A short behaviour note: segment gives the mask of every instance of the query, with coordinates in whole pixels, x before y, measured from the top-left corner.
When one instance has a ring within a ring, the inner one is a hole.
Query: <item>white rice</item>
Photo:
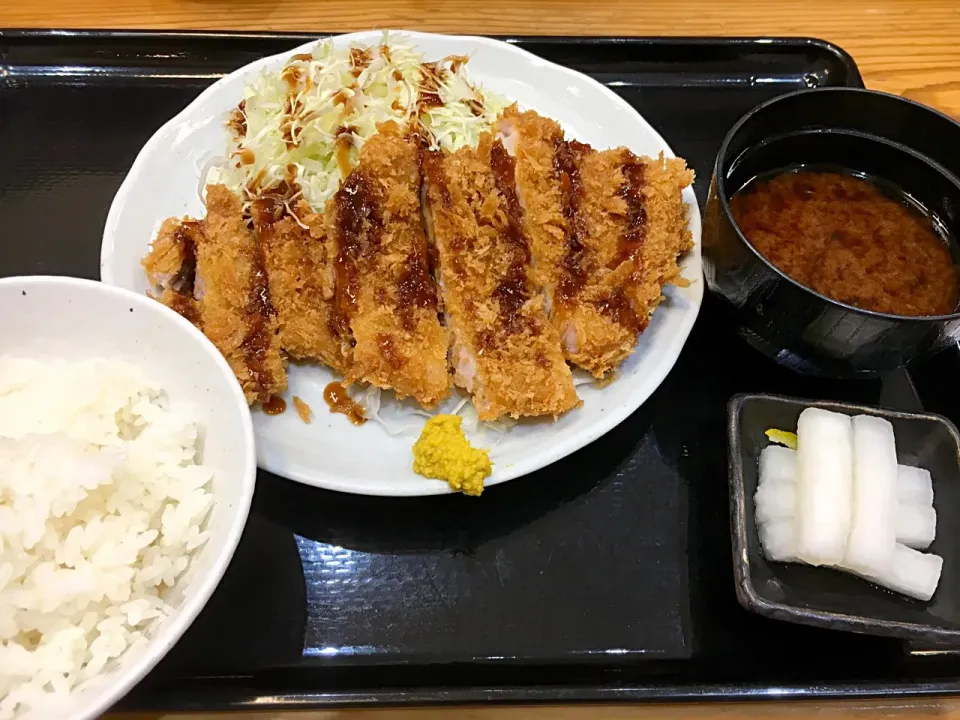
[[[54,358],[34,359],[0,356],[0,718],[13,718],[30,709],[43,717],[56,717],[56,705],[66,695],[90,686],[116,666],[118,656],[142,647],[154,626],[172,611],[164,597],[189,567],[191,555],[208,539],[201,528],[212,505],[211,470],[200,465],[198,426],[184,409],[170,406],[160,388],[148,381],[136,367],[122,360],[68,361]]]

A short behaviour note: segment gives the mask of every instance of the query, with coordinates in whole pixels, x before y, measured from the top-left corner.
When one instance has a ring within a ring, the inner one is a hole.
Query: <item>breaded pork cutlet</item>
[[[556,166],[556,150],[564,141],[563,131],[557,123],[532,111],[520,113],[515,104],[505,110],[495,128],[504,146],[514,158],[516,191],[523,210],[524,228],[529,240],[532,259],[532,278],[542,289],[546,297],[549,312],[561,273],[561,264],[566,253],[568,221],[564,214],[566,194],[570,191],[561,182],[562,177]]]
[[[147,293],[174,310],[196,325],[200,325],[199,305],[194,298],[197,260],[196,256],[197,238],[202,232],[200,223],[190,218],[168,218],[163,223],[147,255],[140,261],[155,292]]]
[[[688,283],[681,276],[677,258],[693,248],[692,234],[688,227],[686,206],[682,198],[682,191],[693,183],[695,173],[687,168],[684,160],[677,158],[665,158],[662,153],[656,158],[643,158],[643,170],[645,210],[648,221],[648,231],[642,242],[638,256],[643,272],[641,282],[634,286],[633,297],[638,307],[644,307],[649,316],[662,299],[662,287],[667,284],[684,286]]]
[[[622,196],[625,182],[618,153],[595,152],[580,143],[564,142],[556,150],[556,162],[561,185],[567,189],[563,202],[563,212],[566,219],[566,246],[553,307],[553,320],[560,334],[566,359],[600,378],[613,369],[633,351],[639,335],[646,326],[646,319],[633,305],[626,291],[627,278],[614,277],[608,264],[613,263],[620,243],[629,231],[629,208]]]
[[[518,194],[524,205],[527,231],[531,238],[536,275],[547,296],[550,320],[560,335],[565,359],[599,376],[615,366],[632,351],[642,326],[638,318],[632,315],[626,295],[612,294],[615,290],[602,284],[607,271],[597,257],[607,242],[616,240],[620,231],[618,218],[608,214],[623,211],[618,205],[604,206],[597,188],[592,188],[588,199],[581,171],[585,158],[594,153],[587,145],[566,141],[558,123],[529,111],[520,114],[514,106],[507,109],[498,124],[498,131],[516,159],[516,182]],[[594,212],[589,223],[587,205],[590,200]],[[615,191],[619,187],[619,179],[611,177]]]
[[[301,200],[291,205],[290,196],[295,194],[295,190],[284,186],[253,201],[251,211],[254,225],[263,254],[272,304],[277,312],[282,349],[293,359],[320,362],[342,373],[346,367],[339,336],[334,328],[333,274],[333,258],[329,256],[324,218]]]
[[[681,192],[694,179],[681,160],[640,158],[623,148],[596,153],[587,145],[566,140],[558,124],[531,111],[519,113],[514,106],[506,111],[497,128],[516,158],[516,185],[525,209],[527,231],[531,237],[536,276],[548,296],[551,320],[559,332],[567,360],[601,378],[630,354],[661,297],[662,285],[679,280],[678,256],[691,247],[691,236],[687,229]]]
[[[253,232],[246,227],[240,200],[223,185],[209,185],[206,190],[207,213],[197,245],[197,279],[201,329],[225,357],[239,380],[249,403],[266,402],[274,395],[286,389],[287,379],[285,365],[281,354],[279,328],[275,311],[272,305],[262,252],[257,245]]]
[[[529,276],[531,256],[521,207],[514,188],[514,162],[501,143],[488,134],[482,135],[477,150],[465,148],[451,154],[426,153],[423,162],[429,224],[437,251],[448,322],[453,336],[453,361],[456,383],[471,393],[480,420],[492,420],[504,415],[519,416],[558,415],[578,405],[570,371],[564,361],[558,337],[544,311],[544,297]]]
[[[404,134],[394,122],[379,125],[379,132],[365,143],[360,152],[359,163],[328,203],[326,217],[336,251],[336,324],[342,338],[347,365],[345,375],[347,382],[363,381],[394,390],[399,397],[411,396],[428,408],[447,396],[450,383],[447,361],[448,336],[438,317],[440,298],[430,268],[420,206],[420,180],[417,139]]]
[[[693,172],[686,169],[683,159],[641,158],[624,148],[597,152],[575,143],[565,143],[569,158],[564,164],[578,177],[571,185],[580,189],[572,227],[582,222],[582,238],[568,235],[567,255],[562,264],[564,273],[558,285],[556,314],[568,359],[600,378],[629,355],[661,298],[663,284],[679,280],[678,256],[690,247],[691,237],[685,223],[682,190],[693,181]]]

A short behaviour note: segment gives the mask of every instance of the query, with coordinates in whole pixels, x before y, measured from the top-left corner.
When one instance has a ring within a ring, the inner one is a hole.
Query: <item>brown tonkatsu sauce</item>
[[[418,97],[416,105],[416,112],[418,116],[432,107],[440,107],[444,105],[443,101],[440,95],[440,84],[446,79],[446,69],[439,63],[422,63],[420,67],[421,80],[418,92]]]
[[[731,204],[736,223],[753,246],[774,265],[795,280],[829,298],[864,309],[896,315],[923,316],[947,314],[956,310],[960,293],[957,270],[946,243],[933,222],[902,194],[899,202],[868,180],[838,172],[799,170],[753,181],[733,197]]]
[[[491,146],[490,153],[490,164],[496,188],[500,195],[504,198],[506,215],[508,224],[504,237],[523,259],[524,263],[528,262],[530,258],[530,252],[527,241],[522,229],[523,213],[515,187],[515,160],[506,150],[500,140],[496,140]]]
[[[648,220],[643,190],[645,183],[645,167],[642,160],[631,153],[625,152],[625,158],[621,169],[624,179],[617,195],[624,200],[627,209],[625,230],[619,239],[616,253],[607,266],[612,270],[619,267],[624,263],[633,263],[631,273],[636,275],[641,269],[637,261],[646,237]],[[647,326],[648,318],[639,316],[633,304],[622,286],[609,289],[605,296],[596,302],[597,310],[634,334],[640,334]]]
[[[197,221],[185,221],[178,226],[175,232],[175,240],[180,246],[183,259],[179,270],[170,283],[171,288],[178,293],[192,296],[194,292],[197,260],[194,233],[201,231]]]
[[[245,185],[246,191],[252,196],[256,196],[260,194],[262,189],[261,185],[266,175],[266,167],[262,167],[254,178]]]
[[[524,267],[514,262],[508,269],[507,275],[501,279],[490,296],[498,302],[499,314],[504,331],[508,333],[516,333],[521,331],[520,312],[529,295],[527,288],[527,280]]]
[[[357,128],[351,125],[346,126],[340,125],[335,132],[335,154],[338,167],[343,177],[347,177],[351,173],[352,165],[350,159],[350,150],[354,145],[353,133],[357,132]]]
[[[484,106],[481,100],[477,98],[469,98],[464,101],[468,108],[475,117],[480,117],[484,114],[485,110]]]
[[[340,382],[331,382],[324,388],[324,398],[331,412],[345,414],[353,425],[363,425],[366,421],[364,408],[349,397],[346,390]]]
[[[408,257],[404,268],[397,284],[397,307],[402,327],[406,330],[412,332],[416,327],[416,319],[412,311],[417,308],[438,310],[438,302],[436,284],[431,274],[429,259],[429,251],[425,247],[423,252],[415,252]]]
[[[445,58],[445,61],[450,61],[450,71],[454,74],[458,73],[460,68],[464,65],[468,63],[470,59],[468,55],[452,55]]]
[[[353,77],[358,78],[363,71],[372,63],[372,53],[370,49],[366,49],[354,47],[350,49],[350,60]]]
[[[265,271],[265,262],[262,247],[258,244],[255,250],[250,289],[245,312],[249,319],[248,331],[240,346],[247,368],[255,383],[262,388],[269,387],[273,382],[273,377],[265,362],[266,356],[270,346],[270,338],[269,321],[277,314],[270,300],[269,288]],[[261,402],[265,399],[261,397]]]
[[[346,180],[334,197],[338,252],[334,263],[337,289],[334,323],[336,331],[343,337],[350,336],[350,320],[356,312],[358,299],[359,270],[358,263],[378,245],[383,228],[382,219],[377,211],[378,199],[374,184],[362,172],[354,171]]]
[[[169,298],[171,308],[193,324],[199,327],[201,320],[197,301],[194,298],[197,260],[196,253],[196,241],[195,234],[202,232],[198,221],[188,220],[181,223],[177,228],[174,235],[175,242],[179,245],[182,256],[182,260],[179,270],[170,282],[170,288],[173,292]]]
[[[265,402],[262,403],[262,409],[265,414],[273,416],[281,414],[286,410],[287,405],[285,399],[276,395],[271,397]]]
[[[302,113],[305,106],[299,97],[288,95],[285,101],[283,113],[285,117],[282,122],[280,128],[283,139],[288,150],[292,149],[298,145],[300,136],[303,131],[303,126],[299,124],[295,125],[294,122]]]
[[[197,304],[191,297],[178,293],[174,293],[170,298],[170,307],[176,312],[193,324],[200,327],[201,323],[201,319]]]
[[[649,319],[639,317],[626,293],[622,287],[613,288],[602,300],[597,301],[596,305],[598,310],[626,329],[636,334],[640,334],[646,327]]]
[[[567,142],[559,135],[554,147],[554,171],[559,181],[562,195],[562,209],[566,224],[566,253],[561,262],[562,273],[557,288],[556,298],[560,303],[569,304],[585,285],[588,273],[584,266],[585,256],[585,247],[583,243],[587,233],[585,221],[580,209],[583,196],[583,187],[579,170],[579,157],[585,152],[589,150],[588,146],[575,142]]]
[[[245,100],[242,100],[235,109],[231,112],[227,123],[227,127],[236,138],[242,138],[246,136],[247,128],[247,123],[245,113]]]
[[[298,88],[304,77],[303,69],[295,65],[288,64],[281,72],[281,79],[287,86],[290,91],[296,91]]]
[[[524,305],[530,297],[527,275],[527,268],[531,256],[527,240],[522,229],[523,216],[515,185],[515,163],[513,158],[506,150],[498,139],[491,147],[490,158],[490,165],[497,191],[504,198],[507,224],[502,237],[509,243],[511,255],[510,263],[504,276],[500,280],[493,292],[493,296],[498,302],[500,320],[505,331],[509,333],[517,333],[523,330],[521,311]]]
[[[252,202],[252,206],[255,210],[253,217],[255,218],[254,227],[257,233],[261,235],[272,232],[272,226],[288,215],[294,216],[289,206],[290,200],[301,192],[300,187],[296,180],[296,166],[287,166],[287,179],[269,188],[259,190],[257,196]]]
[[[617,252],[614,257],[608,264],[609,268],[614,269],[624,262],[635,260],[641,249],[647,233],[647,216],[643,193],[645,182],[645,165],[638,157],[629,154],[622,168],[624,182],[618,194],[627,204],[627,229],[620,239]]]
[[[332,98],[334,105],[339,105],[345,108],[352,96],[352,93],[342,87],[335,92]]]

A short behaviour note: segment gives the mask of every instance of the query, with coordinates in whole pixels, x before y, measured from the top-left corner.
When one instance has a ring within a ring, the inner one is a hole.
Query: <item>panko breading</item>
[[[567,359],[600,378],[613,369],[631,353],[661,295],[662,283],[678,279],[677,256],[690,242],[685,226],[675,227],[675,215],[683,215],[682,188],[692,181],[692,173],[684,169],[683,161],[670,161],[670,174],[665,178],[658,167],[665,161],[640,158],[623,148],[598,152],[577,143],[568,142],[557,151],[573,189],[570,194],[576,206],[568,215],[568,243],[554,308],[554,320],[560,330]],[[676,213],[663,196],[665,183],[669,183]],[[666,238],[668,232],[677,232],[677,238]]]
[[[426,153],[423,160],[431,233],[438,252],[445,306],[453,338],[454,381],[470,393],[481,420],[492,420],[508,414],[514,417],[560,414],[579,404],[569,368],[563,360],[558,336],[545,315],[543,295],[528,276],[530,253],[520,205],[515,193],[513,161],[501,143],[484,134],[476,151],[465,147],[453,154]]]
[[[621,195],[626,184],[619,151],[596,152],[581,143],[564,142],[555,151],[562,184],[566,189],[563,212],[566,218],[566,246],[553,309],[553,320],[560,333],[566,359],[600,378],[630,355],[647,320],[633,306],[625,290],[626,279],[612,274],[608,264],[617,264],[617,250],[630,228],[629,208]]]
[[[692,246],[686,225],[681,190],[693,180],[682,160],[639,158],[623,148],[598,153],[582,143],[566,141],[558,124],[531,111],[520,113],[515,106],[507,109],[497,128],[516,159],[516,184],[525,209],[526,230],[531,238],[536,277],[548,296],[551,320],[561,335],[566,359],[601,378],[629,355],[661,296],[662,285],[679,280],[678,255]]]
[[[359,163],[327,205],[327,218],[330,235],[336,246],[336,320],[348,362],[345,375],[348,382],[365,382],[394,390],[399,397],[411,396],[428,408],[448,395],[450,383],[447,362],[448,336],[438,317],[440,299],[431,271],[420,206],[420,183],[417,138],[405,136],[394,122],[382,124],[378,132],[361,149]]]
[[[642,317],[649,317],[662,299],[662,287],[667,284],[686,285],[686,281],[681,278],[678,258],[693,247],[692,233],[687,226],[686,208],[681,192],[694,181],[694,172],[687,168],[684,159],[666,158],[662,153],[656,158],[642,158],[642,205],[646,220],[646,230],[635,251],[639,273],[630,268],[632,282],[628,286],[628,292]],[[634,155],[625,160],[625,168],[638,160]],[[622,150],[623,155],[629,155],[628,151]]]
[[[263,257],[252,232],[244,224],[241,201],[223,185],[209,185],[207,189],[207,212],[197,246],[197,274],[202,289],[200,295],[200,320],[203,331],[225,357],[239,380],[249,403],[267,402],[271,396],[285,390],[287,382],[285,364],[280,351],[280,338],[276,312],[271,303]]]
[[[259,243],[262,248],[269,285],[271,301],[277,312],[282,349],[293,359],[321,362],[342,373],[346,366],[339,338],[334,329],[333,280],[333,258],[328,256],[325,225],[322,216],[315,214],[302,200],[292,208],[298,217],[293,217],[281,197],[267,194],[254,201],[251,206],[251,212]]]
[[[148,294],[174,310],[196,325],[200,325],[199,305],[194,298],[197,260],[196,256],[197,238],[202,232],[199,222],[190,218],[170,218],[164,221],[148,253],[141,261],[148,278],[155,291]]]
[[[140,261],[153,287],[160,289],[173,289],[179,292],[187,291],[192,294],[196,267],[195,245],[192,238],[187,234],[190,224],[197,224],[190,218],[168,218],[162,224],[157,236],[152,243],[148,254]]]
[[[563,131],[557,123],[532,111],[521,113],[514,104],[506,109],[496,127],[504,146],[515,158],[515,180],[518,196],[523,207],[524,228],[530,243],[532,258],[531,278],[543,290],[549,307],[552,303],[566,249],[567,221],[564,216],[564,188],[560,174],[555,167],[556,147],[564,142]]]

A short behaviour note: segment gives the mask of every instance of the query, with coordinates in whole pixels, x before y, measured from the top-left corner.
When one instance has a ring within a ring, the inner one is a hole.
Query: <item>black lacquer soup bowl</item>
[[[960,315],[906,316],[878,313],[835,301],[795,281],[768,261],[738,228],[731,210],[731,197],[754,179],[786,169],[834,167],[894,184],[941,227],[956,263],[960,258],[956,240],[960,226],[960,123],[921,105],[892,95],[859,89],[833,88],[792,93],[762,104],[743,117],[726,136],[716,159],[704,221],[703,244],[704,269],[708,288],[723,299],[727,317],[742,338],[769,357],[803,374],[836,377],[873,376],[899,367],[956,343],[960,335]]]

